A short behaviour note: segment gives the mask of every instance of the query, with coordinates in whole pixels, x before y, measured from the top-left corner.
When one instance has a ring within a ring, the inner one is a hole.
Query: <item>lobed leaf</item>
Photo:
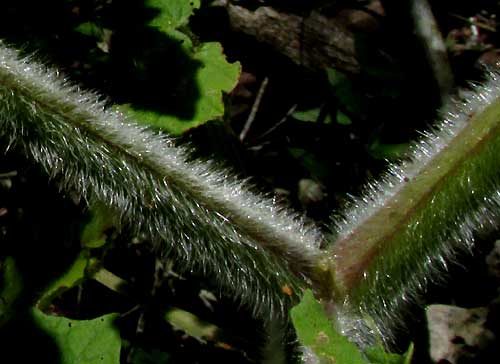
[[[92,320],[73,320],[62,317],[48,316],[35,308],[32,313],[34,321],[48,334],[52,337],[60,351],[60,364],[120,364],[120,357],[121,339],[119,334],[113,323],[116,317],[114,314],[105,315]]]
[[[189,129],[196,127],[203,124],[208,121],[222,117],[224,113],[223,93],[231,91],[236,85],[241,69],[240,63],[227,63],[220,43],[204,43],[194,50],[193,59],[199,61],[200,65],[195,76],[196,83],[198,86],[199,97],[196,101],[195,109],[192,118],[188,120],[182,119],[175,115],[169,115],[150,110],[142,110],[136,109],[131,105],[126,105],[125,110],[135,116],[138,122],[160,128],[176,135],[181,134]]]
[[[180,27],[187,25],[188,21],[194,10],[200,8],[200,0],[146,0],[145,5],[150,8],[157,9],[159,13],[149,24],[152,26],[157,27],[164,32],[168,33]]]

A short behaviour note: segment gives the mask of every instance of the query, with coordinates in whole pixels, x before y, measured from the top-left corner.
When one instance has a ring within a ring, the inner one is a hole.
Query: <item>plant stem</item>
[[[0,137],[5,141],[7,150],[14,149],[36,164],[66,192],[77,193],[88,203],[104,206],[116,214],[121,227],[126,227],[128,232],[145,236],[163,257],[175,260],[181,270],[198,273],[211,278],[215,287],[240,303],[244,304],[258,316],[269,317],[276,313],[283,315],[309,280],[309,272],[319,252],[318,248],[321,237],[318,230],[299,217],[277,205],[272,200],[252,192],[252,187],[213,163],[193,161],[187,148],[177,146],[166,136],[142,129],[120,112],[106,108],[94,96],[69,85],[57,74],[29,59],[21,59],[16,52],[0,45]],[[281,288],[289,285],[294,293],[290,296],[283,294]]]
[[[470,248],[475,233],[488,231],[497,225],[496,221],[500,214],[500,168],[498,156],[500,145],[500,107],[498,75],[492,73],[490,82],[467,96],[469,100],[445,113],[444,120],[413,145],[409,158],[398,165],[391,166],[388,173],[378,182],[369,184],[363,197],[353,202],[343,215],[344,219],[337,224],[338,236],[323,262],[323,270],[328,269],[331,277],[329,289],[334,292],[334,300],[339,303],[348,302],[349,307],[359,307],[376,318],[378,323],[389,322],[388,317],[398,312],[417,290],[421,290],[428,280],[433,278],[456,248]]]

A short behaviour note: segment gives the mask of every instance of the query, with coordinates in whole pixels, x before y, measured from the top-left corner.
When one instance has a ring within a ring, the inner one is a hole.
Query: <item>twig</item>
[[[130,287],[127,281],[117,276],[113,273],[101,267],[101,268],[92,274],[91,278],[100,283],[106,287],[116,292],[127,296],[130,291]]]
[[[0,179],[5,179],[17,176],[17,171],[8,171],[10,172],[0,173]]]
[[[246,122],[241,132],[239,137],[240,141],[244,140],[255,118],[257,113],[264,93],[269,81],[268,77],[265,77],[261,84],[261,85],[257,94],[251,110]]]
[[[420,39],[426,55],[427,60],[432,70],[440,91],[441,102],[446,100],[453,86],[454,81],[450,65],[448,59],[446,46],[439,30],[438,25],[427,0],[413,0],[411,3],[411,14],[415,27],[416,34]]]
[[[280,125],[287,121],[289,116],[294,113],[295,109],[297,108],[297,104],[294,104],[287,112],[283,118],[280,121],[270,128],[265,132],[258,137],[258,139],[260,139],[268,135],[278,128]]]

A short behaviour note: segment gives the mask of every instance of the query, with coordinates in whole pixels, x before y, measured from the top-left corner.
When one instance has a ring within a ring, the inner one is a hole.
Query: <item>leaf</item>
[[[326,69],[328,80],[328,81],[331,87],[335,88],[336,87],[342,86],[349,83],[349,82],[346,76],[341,72],[335,69],[329,68]]]
[[[198,9],[200,6],[200,0],[147,0],[145,4],[149,8],[157,9],[159,12],[155,18],[148,25],[158,29],[164,33],[168,37],[180,41],[184,48],[188,49],[192,48],[192,43],[188,35],[178,30],[178,28],[185,27],[188,23],[190,17],[193,13],[194,9]]]
[[[99,26],[96,24],[92,22],[86,22],[79,24],[75,29],[75,31],[84,35],[93,37],[97,38],[101,38],[103,33],[103,29]]]
[[[148,25],[156,27],[164,32],[168,33],[180,27],[187,25],[189,18],[193,13],[194,9],[198,9],[200,6],[200,0],[146,0],[145,5],[149,8],[154,8],[159,10],[159,14]]]
[[[146,7],[158,10],[158,15],[148,24],[158,29],[171,39],[177,40],[187,54],[191,56],[193,60],[199,63],[194,79],[197,90],[193,94],[184,90],[179,90],[179,94],[191,95],[196,94],[196,100],[190,99],[183,100],[188,104],[194,103],[193,115],[188,119],[182,118],[182,116],[169,114],[154,110],[135,107],[131,104],[121,105],[120,109],[133,115],[139,123],[163,129],[172,134],[179,135],[190,129],[198,126],[208,121],[222,117],[224,113],[223,92],[229,92],[236,86],[241,69],[239,63],[228,63],[225,58],[220,43],[204,43],[194,48],[189,36],[178,29],[186,27],[193,12],[200,7],[200,0],[146,0]]]
[[[315,300],[311,290],[306,290],[300,303],[291,309],[291,315],[292,321],[299,339],[302,344],[311,348],[320,358],[322,363],[349,364],[359,364],[366,363],[367,361],[357,347],[344,336],[337,332],[332,324],[328,319],[320,303]]]
[[[105,315],[92,320],[73,320],[61,317],[47,315],[35,308],[32,312],[34,321],[38,324],[40,328],[50,335],[57,345],[60,351],[60,364],[119,364],[121,344],[121,338],[116,328],[114,327],[113,322],[117,315],[113,314]]]
[[[87,269],[89,262],[88,258],[85,254],[81,253],[76,259],[68,270],[62,275],[50,284],[46,290],[42,293],[41,297],[38,301],[37,306],[42,310],[46,310],[53,300],[55,298],[71,288],[76,286],[82,282],[85,278]]]
[[[222,46],[218,43],[205,43],[196,49],[193,55],[194,59],[200,62],[200,66],[197,71],[195,79],[199,89],[199,97],[196,103],[193,117],[189,120],[181,119],[174,115],[169,115],[149,110],[144,110],[134,109],[133,105],[122,105],[121,109],[125,110],[135,116],[139,123],[149,125],[160,128],[174,134],[181,134],[189,129],[196,127],[208,121],[222,117],[224,113],[223,92],[229,92],[235,87],[241,70],[240,63],[228,63],[222,52]]]
[[[351,119],[345,114],[343,112],[339,111],[337,111],[336,120],[338,124],[343,125],[351,125],[352,123]]]
[[[360,95],[356,93],[350,80],[344,74],[337,70],[331,68],[327,68],[327,74],[328,80],[332,89],[333,93],[343,106],[350,112],[354,114],[359,114],[362,109],[363,99]]]
[[[224,106],[222,98],[222,92],[230,92],[236,85],[241,71],[241,67],[239,63],[228,63],[223,54],[222,46],[218,43],[213,42],[211,43],[206,43],[197,49],[194,58],[202,64],[196,78],[200,88],[200,92],[203,97],[198,101],[197,110],[199,116],[208,120],[223,115],[224,110]]]
[[[109,211],[103,207],[93,207],[91,213],[91,218],[89,222],[84,226],[80,239],[82,247],[87,248],[97,248],[101,247],[106,244],[107,240],[107,230],[114,226],[114,221],[112,212]]]
[[[388,353],[384,350],[382,346],[373,346],[366,349],[365,354],[368,358],[373,364],[410,364],[414,349],[413,343],[411,343],[405,354],[399,355],[401,354]]]
[[[319,108],[315,108],[301,111],[295,111],[292,115],[292,117],[300,121],[309,122],[315,122],[319,120],[321,112],[321,107],[317,107]],[[332,122],[331,114],[327,114],[324,121],[325,124],[328,124]]]
[[[112,34],[112,30],[103,28],[96,24],[92,22],[85,22],[78,25],[74,30],[79,33],[85,35],[89,37],[97,38],[99,40],[95,43],[99,49],[105,53],[109,53]]]
[[[296,111],[292,113],[292,117],[300,121],[316,121],[319,117],[319,115],[321,110],[318,106],[318,108],[316,108],[300,111]]]

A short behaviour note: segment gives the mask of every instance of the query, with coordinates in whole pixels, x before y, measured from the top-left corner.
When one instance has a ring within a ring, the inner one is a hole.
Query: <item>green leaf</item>
[[[79,24],[75,29],[75,31],[84,35],[99,38],[101,38],[103,33],[103,29],[99,26],[96,24],[92,22],[86,22]]]
[[[341,72],[335,69],[329,68],[327,68],[326,71],[327,73],[328,81],[331,87],[335,88],[336,87],[343,87],[344,85],[349,83],[349,82],[346,76]]]
[[[133,115],[139,123],[165,130],[174,135],[181,134],[208,121],[217,119],[223,116],[224,112],[223,93],[231,91],[237,83],[241,68],[238,63],[228,63],[225,58],[220,43],[204,43],[194,48],[190,37],[181,31],[188,25],[189,19],[193,12],[200,7],[200,0],[146,0],[146,7],[158,10],[158,15],[148,24],[162,31],[166,36],[179,42],[186,53],[199,63],[194,79],[195,79],[197,100],[187,98],[184,102],[195,105],[191,119],[186,119],[181,116],[164,113],[148,109],[140,109],[131,104],[121,105],[121,109]],[[182,94],[186,90],[178,90]]]
[[[116,314],[105,315],[92,320],[73,320],[61,317],[47,315],[35,308],[32,313],[34,320],[40,328],[53,338],[60,351],[60,364],[119,364],[120,360],[121,339],[119,333],[113,324]]]
[[[315,122],[319,120],[321,112],[321,107],[317,107],[319,108],[315,108],[301,111],[295,111],[292,115],[292,117],[300,121],[309,122]],[[327,114],[324,121],[325,124],[328,124],[332,122],[331,114]]]
[[[300,121],[316,121],[319,117],[321,110],[321,108],[317,107],[319,108],[307,109],[309,110],[296,111],[292,113],[292,117]]]
[[[178,29],[186,26],[194,10],[200,8],[200,0],[147,0],[145,4],[148,8],[154,9],[159,12],[156,16],[148,25],[156,28],[162,32],[171,39],[175,39],[181,44],[184,49],[188,50],[192,50],[192,42],[189,36]]]
[[[365,354],[368,358],[373,364],[410,364],[414,349],[413,343],[411,343],[406,353],[402,354],[387,353],[381,345],[369,347],[369,348],[365,350]]]
[[[63,293],[71,288],[76,286],[82,282],[85,278],[87,269],[89,262],[88,257],[82,252],[73,263],[71,267],[62,275],[50,284],[43,293],[37,304],[40,309],[45,310],[50,305],[54,298],[58,297]]]
[[[89,37],[98,38],[96,44],[99,49],[105,53],[109,53],[112,34],[112,30],[103,28],[96,24],[92,22],[85,22],[80,24],[74,29],[76,32],[80,33]]]
[[[344,336],[337,332],[332,324],[328,319],[320,303],[316,301],[311,291],[307,290],[299,304],[291,309],[291,318],[300,342],[304,345],[311,348],[320,358],[322,363],[349,364],[358,364],[367,363],[359,349]]]
[[[351,125],[352,123],[351,119],[345,114],[343,112],[339,111],[337,111],[336,120],[338,124],[343,125]]]
[[[180,27],[187,25],[189,18],[193,13],[194,9],[198,9],[200,6],[200,0],[146,0],[145,4],[147,7],[159,10],[159,14],[148,25],[159,28],[162,32],[168,33]]]
[[[195,79],[199,89],[199,97],[196,103],[193,117],[189,120],[181,119],[177,116],[164,114],[149,110],[144,110],[134,109],[133,105],[122,105],[121,108],[135,116],[139,123],[157,127],[177,135],[212,120],[222,117],[224,113],[223,92],[229,92],[235,87],[240,73],[241,68],[239,63],[228,63],[222,51],[222,46],[218,43],[205,43],[196,49],[193,55],[194,59],[200,62],[200,66],[197,71]]]
[[[89,222],[84,226],[80,239],[82,247],[87,248],[97,248],[101,247],[106,244],[107,240],[107,230],[114,226],[114,220],[112,212],[109,211],[103,207],[93,207],[91,213],[91,218]]]
[[[202,97],[200,99],[197,106],[197,113],[199,117],[207,120],[222,116],[224,112],[224,106],[222,96],[222,92],[230,92],[236,85],[241,71],[241,67],[239,63],[228,63],[223,53],[222,46],[218,43],[203,43],[197,50],[193,58],[197,60],[202,64],[196,76]]]
[[[328,80],[332,89],[332,91],[335,96],[345,108],[348,111],[354,114],[359,114],[362,109],[363,99],[360,95],[356,93],[350,80],[344,74],[339,71],[334,69],[328,68],[327,73]]]
[[[239,63],[228,63],[223,53],[221,45],[217,43],[204,43],[194,48],[190,37],[180,30],[186,27],[193,12],[200,7],[200,0],[146,0],[146,7],[158,10],[158,15],[148,24],[163,32],[166,36],[179,42],[186,53],[192,56],[193,60],[199,62],[199,66],[194,77],[197,89],[197,100],[188,99],[184,101],[190,104],[195,102],[193,116],[189,119],[184,119],[180,116],[163,113],[147,109],[140,109],[131,104],[121,105],[120,109],[132,114],[139,123],[165,130],[172,134],[179,135],[208,121],[218,119],[224,115],[223,92],[230,92],[236,85],[241,69]]]

